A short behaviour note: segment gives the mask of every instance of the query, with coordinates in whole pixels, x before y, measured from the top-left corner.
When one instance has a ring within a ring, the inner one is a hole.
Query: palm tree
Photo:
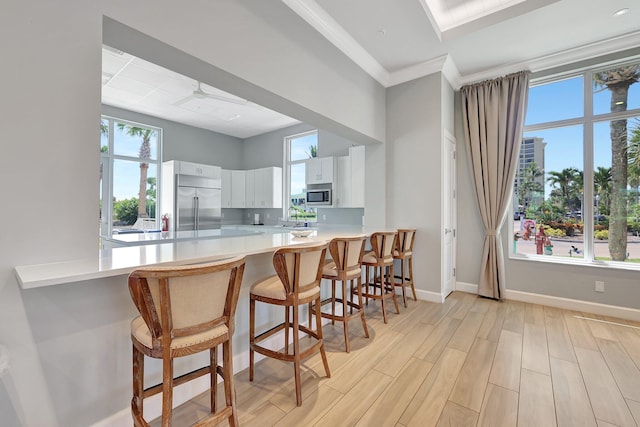
[[[627,188],[628,180],[627,129],[627,119],[619,119],[610,121],[610,132],[612,152],[611,183],[611,197],[609,227],[609,251],[613,261],[624,261],[627,250]],[[594,89],[599,90],[608,89],[611,93],[610,112],[622,112],[627,110],[627,103],[629,87],[640,80],[640,64],[634,64],[593,74]]]
[[[576,181],[579,180],[580,172],[575,168],[564,168],[561,172],[553,171],[549,172],[547,180],[549,182],[555,187],[557,187],[552,193],[552,195],[559,199],[559,203],[564,209],[571,208],[573,198],[575,194]]]
[[[147,217],[146,208],[147,182],[148,163],[143,160],[151,159],[151,146],[150,141],[152,137],[156,136],[156,130],[132,126],[122,123],[118,123],[118,128],[122,131],[126,132],[129,136],[142,138],[142,141],[139,152],[139,157],[142,161],[140,165],[139,197],[138,198],[138,217],[140,218]]]
[[[594,192],[598,198],[598,213],[608,213],[609,211],[611,188],[611,168],[599,167],[594,172]]]
[[[640,172],[640,120],[636,119],[635,122],[635,126],[631,133],[631,137],[629,141],[628,152],[628,182],[630,187],[634,189],[633,194],[634,199],[633,201],[636,206],[639,202]]]
[[[520,181],[517,186],[517,190],[518,200],[525,210],[528,206],[532,198],[532,192],[541,192],[545,190],[537,179],[543,176],[544,172],[539,168],[535,162],[530,162],[522,172]]]
[[[306,152],[306,153],[309,157],[310,158],[316,158],[317,156],[317,145],[310,145],[309,147],[309,151]]]

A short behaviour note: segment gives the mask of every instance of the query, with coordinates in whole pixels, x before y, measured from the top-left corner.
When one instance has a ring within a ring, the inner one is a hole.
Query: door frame
[[[457,145],[455,136],[448,129],[443,129],[442,148],[442,211],[441,244],[441,293],[443,301],[455,289],[456,283],[457,221],[457,185],[456,158]],[[450,232],[452,236],[450,260],[448,260],[447,246],[446,240]],[[452,283],[447,287],[447,265],[450,265],[453,270],[452,275]],[[449,231],[446,230],[447,223],[446,218],[450,218],[451,222]],[[449,155],[449,143],[453,148],[452,155]],[[449,188],[452,188],[453,192],[449,192]]]

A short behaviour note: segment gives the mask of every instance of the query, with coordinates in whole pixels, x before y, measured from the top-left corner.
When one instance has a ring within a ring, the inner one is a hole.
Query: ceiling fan
[[[192,99],[215,99],[220,101],[232,103],[240,105],[247,105],[249,101],[232,95],[228,96],[221,95],[205,92],[201,87],[201,82],[197,80],[197,88],[189,95],[185,97],[174,103],[175,106],[178,106]]]

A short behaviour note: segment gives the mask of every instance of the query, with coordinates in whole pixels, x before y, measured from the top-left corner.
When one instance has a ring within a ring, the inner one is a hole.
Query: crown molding
[[[442,72],[445,77],[453,87],[457,90],[460,86],[459,82],[461,79],[459,72],[453,60],[450,55],[446,54],[439,57],[410,66],[392,73],[389,76],[387,87],[393,86],[422,77],[438,72]]]
[[[361,68],[381,84],[386,87],[389,79],[389,74],[383,66],[372,56],[341,26],[322,8],[317,4],[315,0],[282,0],[285,4],[334,45]]]
[[[521,62],[503,65],[483,70],[479,72],[462,76],[460,81],[460,85],[472,83],[523,70],[527,70],[531,72],[536,72],[591,59],[601,56],[637,47],[640,45],[640,31],[633,32],[588,44]]]

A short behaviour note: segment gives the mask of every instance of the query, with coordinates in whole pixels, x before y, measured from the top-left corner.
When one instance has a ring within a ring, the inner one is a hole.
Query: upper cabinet
[[[276,167],[268,167],[259,169],[245,171],[246,173],[246,183],[245,187],[246,191],[246,208],[282,208],[282,168]]]
[[[245,187],[246,175],[246,171],[240,170],[222,170],[222,208],[242,208],[246,207]]]
[[[206,165],[194,163],[183,161],[174,161],[175,174],[199,176],[203,177],[214,178],[219,177],[220,169],[218,166]]]
[[[334,179],[334,157],[325,157],[321,158],[312,158],[306,161],[305,173],[306,177],[305,181],[307,185],[312,184],[320,184],[333,183]]]
[[[337,160],[337,181],[334,187],[335,194],[334,199],[334,206],[338,207],[359,208],[364,208],[365,167],[365,146],[355,146],[349,148],[349,156],[339,157]]]

